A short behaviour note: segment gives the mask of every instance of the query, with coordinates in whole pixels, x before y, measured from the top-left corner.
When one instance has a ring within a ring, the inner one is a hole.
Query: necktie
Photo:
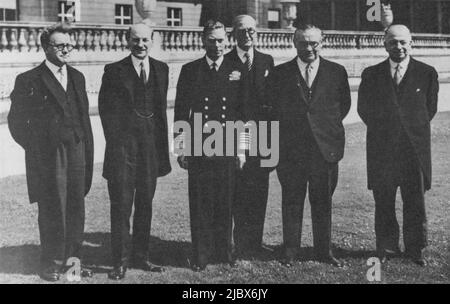
[[[218,63],[214,62],[209,66],[212,68],[209,70],[215,74],[217,71],[217,64]]]
[[[147,83],[147,77],[145,69],[144,64],[142,61],[140,64],[141,71],[140,69],[140,78],[144,85],[148,84]]]
[[[252,67],[252,63],[251,58],[249,53],[245,53],[246,62],[245,63],[247,67],[247,70],[250,71]]]
[[[401,69],[400,64],[398,64],[395,69],[394,80],[397,86],[398,85],[399,85],[402,79],[401,71],[400,71]]]
[[[305,80],[308,87],[309,88],[311,88],[312,84],[312,70],[313,68],[311,64],[309,64],[306,66],[305,73]]]
[[[63,90],[66,90],[65,77],[63,67],[60,67],[57,72],[58,78],[58,80],[63,88],[65,89]]]

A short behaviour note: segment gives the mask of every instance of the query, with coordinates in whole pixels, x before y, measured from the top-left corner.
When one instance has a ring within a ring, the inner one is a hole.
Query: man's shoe
[[[112,280],[122,280],[125,276],[127,268],[125,266],[121,265],[121,266],[114,267],[108,274],[108,278]]]
[[[322,263],[326,263],[336,267],[340,268],[344,266],[342,261],[341,261],[337,259],[332,255],[328,255],[330,256],[320,257],[319,256],[318,261]]]
[[[411,251],[406,251],[405,253],[407,257],[411,259],[412,262],[422,267],[424,267],[428,265],[427,261],[425,258],[422,250],[415,250]]]
[[[81,272],[80,273],[82,278],[92,278],[93,276],[93,272],[92,270],[82,266],[81,268]]]
[[[139,269],[150,272],[154,272],[159,273],[164,272],[164,268],[162,266],[156,265],[147,260],[135,260],[133,264],[133,267]]]
[[[55,282],[59,280],[61,275],[59,267],[56,265],[52,265],[42,270],[39,275],[42,279],[51,282]]]

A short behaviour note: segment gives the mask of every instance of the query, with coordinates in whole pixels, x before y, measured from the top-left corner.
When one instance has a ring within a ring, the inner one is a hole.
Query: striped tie
[[[251,71],[252,67],[252,63],[251,58],[249,53],[245,53],[246,62],[245,63],[247,67],[247,70],[250,71]]]
[[[397,86],[399,85],[402,79],[401,71],[400,71],[401,69],[400,64],[398,64],[395,69],[394,80]]]

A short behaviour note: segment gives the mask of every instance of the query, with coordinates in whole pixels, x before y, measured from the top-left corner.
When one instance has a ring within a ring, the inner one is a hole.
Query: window
[[[76,1],[59,1],[59,6],[58,21],[63,22],[63,21],[67,21],[72,22],[81,20],[80,19],[80,7],[79,0],[74,0]]]
[[[15,21],[16,19],[16,11],[17,10],[13,9],[0,8],[0,21]]]
[[[281,27],[280,22],[280,10],[273,9],[269,9],[268,12],[268,28],[271,29],[276,29]]]
[[[182,26],[182,9],[180,8],[169,8],[171,7],[167,8],[167,25],[170,26]]]
[[[133,20],[133,7],[132,5],[128,5],[116,4],[115,7],[115,24],[122,25],[132,24]]]

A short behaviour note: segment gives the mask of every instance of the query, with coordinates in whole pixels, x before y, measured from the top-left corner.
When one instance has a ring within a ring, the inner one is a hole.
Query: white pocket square
[[[269,70],[265,70],[265,74],[264,77],[267,77],[269,74]]]
[[[419,87],[416,91],[416,92],[420,92],[421,90]]]

